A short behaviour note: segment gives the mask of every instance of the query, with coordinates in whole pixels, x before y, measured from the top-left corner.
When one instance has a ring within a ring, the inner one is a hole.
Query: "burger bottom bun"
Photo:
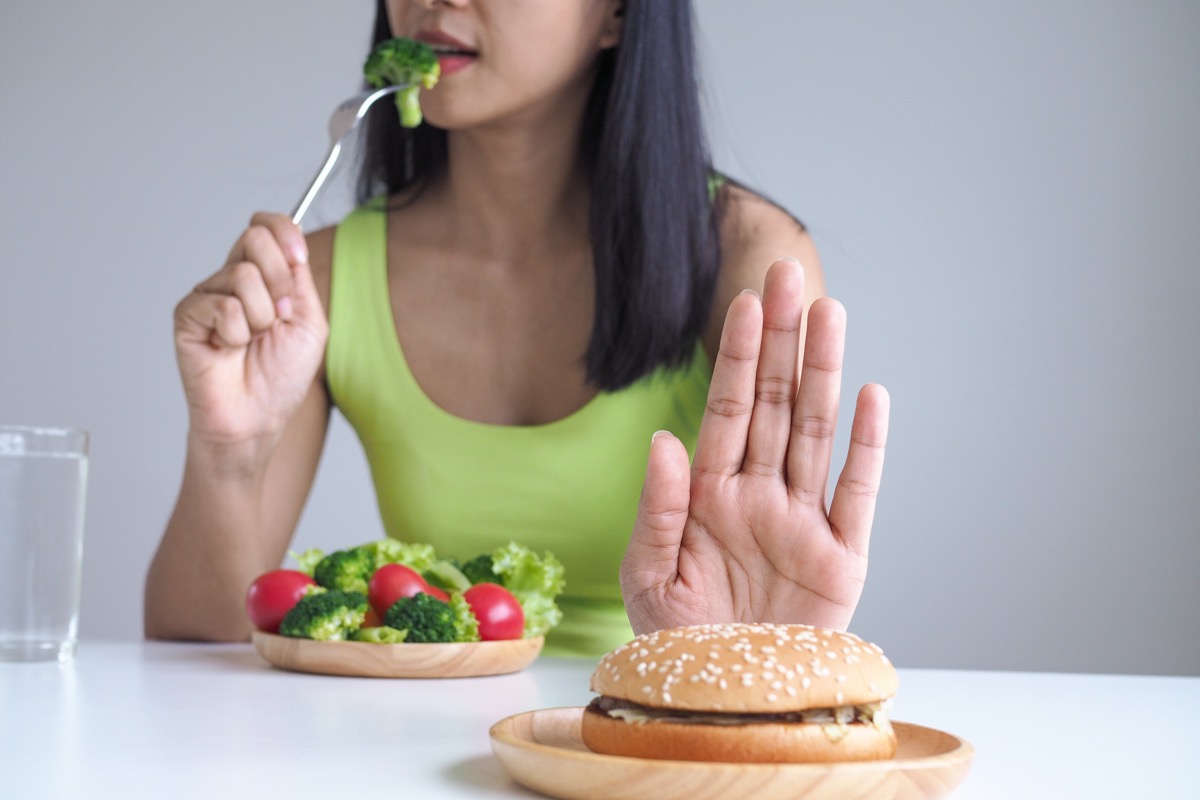
[[[785,763],[867,761],[891,758],[896,752],[896,738],[889,724],[881,729],[869,724],[850,724],[844,736],[835,741],[819,723],[756,723],[740,725],[691,724],[663,722],[631,723],[610,717],[602,712],[589,707],[582,716],[582,740],[589,749],[596,753],[652,759],[738,763]]]

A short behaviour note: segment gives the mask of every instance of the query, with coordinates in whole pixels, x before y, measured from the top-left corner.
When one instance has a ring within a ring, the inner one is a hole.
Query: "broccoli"
[[[432,89],[440,77],[440,66],[435,53],[428,45],[408,38],[394,38],[380,43],[370,53],[363,67],[364,75],[368,83],[377,88],[395,85],[402,86],[396,96],[396,103],[400,113],[401,125],[408,128],[414,128],[420,125],[423,118],[418,97],[420,87]]]
[[[484,582],[502,583],[501,577],[496,575],[493,568],[494,564],[491,553],[475,556],[460,568],[462,572],[472,584]]]
[[[422,592],[409,597],[399,599],[386,611],[384,621],[387,626],[408,631],[407,641],[423,643],[434,642],[443,643],[456,641],[458,631],[454,609],[448,604],[428,594]]]
[[[368,608],[367,597],[362,593],[350,591],[330,590],[309,592],[285,615],[280,625],[280,635],[324,641],[343,640],[363,625]]]
[[[373,626],[359,628],[351,634],[350,638],[354,641],[384,644],[396,644],[404,642],[407,636],[407,631],[386,626]]]
[[[329,553],[317,563],[313,572],[313,577],[319,585],[328,589],[367,593],[370,579],[374,572],[375,562],[372,554],[362,547],[356,547]]]

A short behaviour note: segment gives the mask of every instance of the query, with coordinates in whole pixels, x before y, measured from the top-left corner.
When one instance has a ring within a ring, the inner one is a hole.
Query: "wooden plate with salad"
[[[285,670],[331,675],[390,678],[452,678],[497,675],[519,671],[530,665],[543,649],[544,636],[501,641],[435,644],[429,643],[380,644],[352,641],[315,641],[256,631],[252,640],[257,651],[268,663]]]
[[[383,540],[327,554],[315,549],[295,556],[297,568],[272,570],[257,577],[246,594],[246,612],[256,629],[252,638],[257,652],[271,665],[285,670],[341,676],[406,678],[475,677],[511,673],[525,668],[542,652],[545,633],[562,618],[555,601],[564,586],[563,567],[551,553],[540,554],[513,542],[464,562],[438,557],[429,545]]]

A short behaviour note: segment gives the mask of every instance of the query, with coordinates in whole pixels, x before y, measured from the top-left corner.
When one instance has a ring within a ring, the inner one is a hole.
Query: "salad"
[[[320,641],[348,640],[375,643],[434,642],[441,643],[507,640],[542,636],[560,621],[562,613],[554,601],[565,587],[563,566],[549,551],[540,555],[514,541],[464,562],[439,557],[431,545],[384,539],[329,553],[314,548],[293,556],[298,566],[267,571],[252,582],[246,597],[246,612],[256,628],[265,632]]]

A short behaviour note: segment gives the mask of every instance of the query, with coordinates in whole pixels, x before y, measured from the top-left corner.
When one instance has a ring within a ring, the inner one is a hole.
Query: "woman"
[[[364,443],[388,534],[465,558],[511,539],[558,555],[568,569],[563,622],[547,641],[547,652],[595,655],[641,631],[694,622],[765,619],[847,627],[861,591],[887,421],[887,393],[872,385],[861,392],[846,467],[827,512],[825,494],[839,391],[845,312],[827,298],[811,241],[793,217],[738,186],[713,182],[700,129],[688,2],[676,0],[380,0],[374,40],[409,35],[438,49],[443,79],[420,99],[427,123],[408,139],[384,103],[376,106],[360,186],[364,198],[382,193],[336,227],[305,236],[281,214],[257,214],[220,269],[176,308],[176,349],[189,409],[188,450],[181,492],[147,580],[146,631],[151,637],[243,639],[250,630],[240,604],[249,581],[282,561],[314,476],[332,406],[344,413]]]

